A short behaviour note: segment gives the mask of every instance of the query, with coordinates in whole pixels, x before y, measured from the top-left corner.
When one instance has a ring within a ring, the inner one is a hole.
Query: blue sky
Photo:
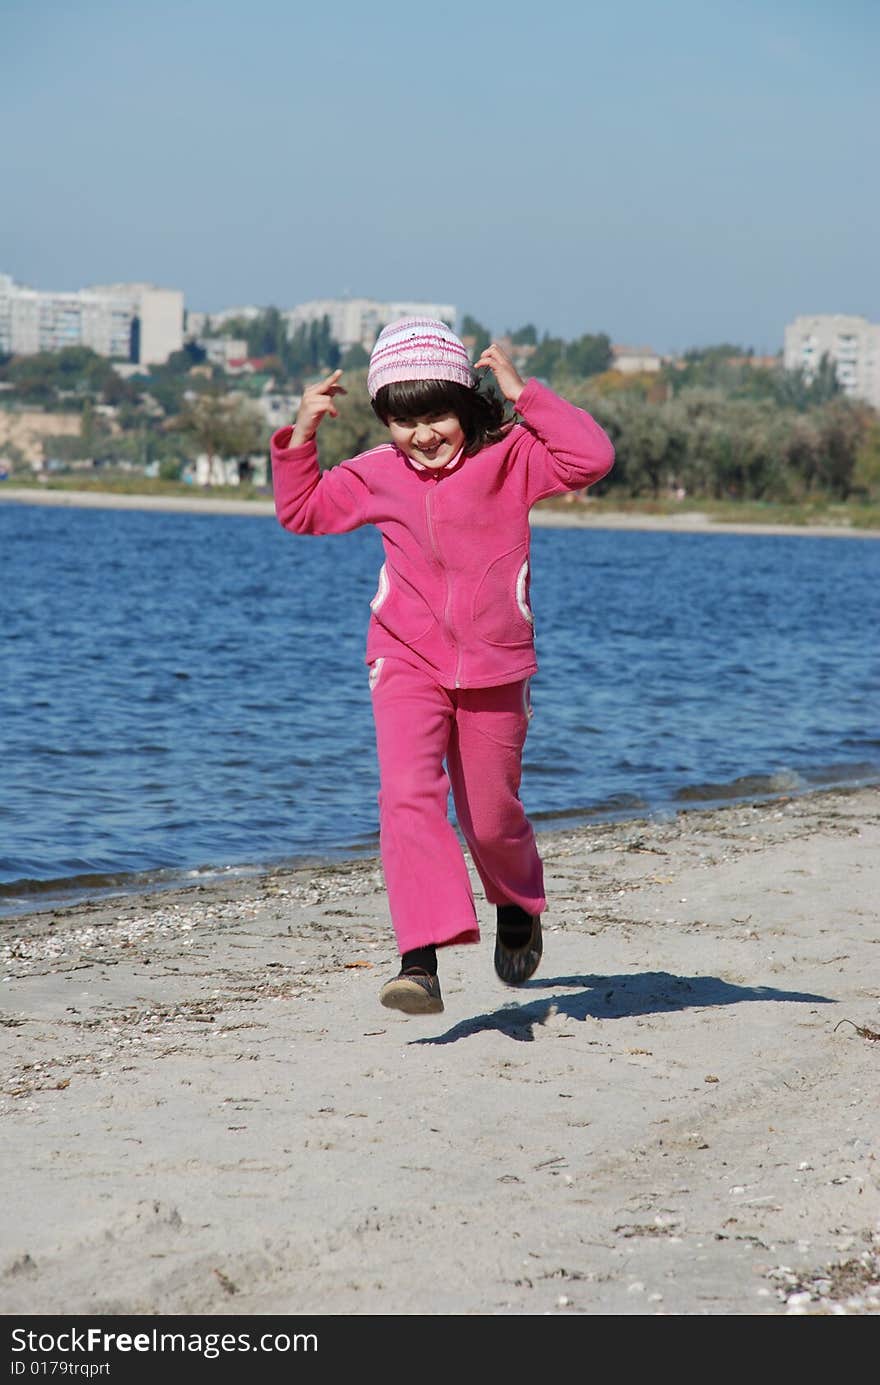
[[[509,1],[303,5],[293,0],[150,0],[0,0],[0,269],[37,288],[73,288],[122,278],[183,288],[188,307],[209,310],[244,303],[292,305],[310,298],[346,294],[452,302],[498,332],[529,322],[564,337],[605,330],[615,341],[673,350],[727,339],[766,352],[780,348],[784,323],[799,312],[854,312],[880,321],[880,158],[880,6],[873,0],[729,0],[631,0],[625,5]]]

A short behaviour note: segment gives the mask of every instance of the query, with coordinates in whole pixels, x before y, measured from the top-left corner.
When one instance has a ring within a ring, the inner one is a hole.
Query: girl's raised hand
[[[480,357],[475,363],[475,369],[487,368],[492,370],[503,396],[514,405],[526,385],[506,353],[494,341],[482,353]]]
[[[309,386],[304,390],[289,446],[299,446],[313,439],[325,415],[338,418],[338,412],[334,403],[335,396],[347,393],[338,383],[343,372],[338,368],[321,381]]]

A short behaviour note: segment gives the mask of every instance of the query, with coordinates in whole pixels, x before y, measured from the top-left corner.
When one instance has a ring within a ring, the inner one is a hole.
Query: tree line
[[[656,500],[667,497],[796,503],[815,498],[839,500],[880,498],[880,416],[867,405],[845,398],[827,361],[810,381],[800,373],[749,365],[747,352],[709,349],[692,355],[685,368],[629,377],[607,369],[578,375],[571,366],[577,355],[562,359],[543,377],[534,367],[536,353],[528,361],[527,373],[538,375],[573,403],[588,410],[608,432],[616,448],[616,467],[590,494]],[[388,435],[369,407],[365,379],[356,374],[347,381],[348,395],[341,401],[339,418],[322,430],[320,448],[323,467],[379,444]],[[731,357],[740,357],[741,365],[730,366]]]
[[[869,499],[880,493],[880,418],[871,408],[842,397],[803,407],[779,404],[776,400],[731,396],[716,388],[692,386],[661,402],[652,402],[633,393],[602,394],[587,382],[572,386],[567,397],[590,411],[608,432],[616,447],[616,464],[603,489],[634,498],[659,498],[666,495],[795,503],[821,496],[842,501],[852,498]]]
[[[815,496],[845,500],[880,496],[880,419],[875,411],[842,395],[832,362],[825,358],[813,376],[756,361],[751,351],[728,343],[689,351],[659,371],[629,376],[612,369],[611,341],[605,333],[588,333],[569,341],[543,334],[530,323],[503,333],[522,355],[521,372],[537,376],[595,416],[615,441],[616,467],[593,493],[656,499],[666,495],[792,502]],[[246,339],[248,355],[259,360],[260,378],[234,377],[206,363],[204,350],[192,343],[143,375],[123,380],[110,362],[84,347],[0,361],[0,402],[81,410],[80,437],[52,440],[53,452],[63,460],[158,462],[163,475],[172,476],[198,451],[218,456],[243,456],[268,448],[268,429],[248,396],[269,382],[294,394],[309,380],[340,365],[350,376],[338,419],[321,431],[321,460],[324,467],[379,443],[387,435],[368,404],[365,379],[368,352],[358,344],[344,352],[332,337],[328,318],[301,325],[289,338],[281,312],[270,307],[254,318],[224,323],[224,334]],[[486,325],[466,314],[459,329],[477,355],[493,337]]]

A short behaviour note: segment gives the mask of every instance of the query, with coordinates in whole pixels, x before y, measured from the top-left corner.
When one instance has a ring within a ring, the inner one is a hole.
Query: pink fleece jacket
[[[533,618],[529,603],[529,509],[540,499],[589,486],[609,472],[615,455],[609,438],[591,416],[531,378],[516,403],[521,419],[503,439],[441,471],[418,469],[390,442],[321,473],[315,441],[290,448],[291,427],[280,428],[272,438],[271,451],[276,512],[281,525],[299,534],[337,534],[371,523],[381,532],[385,553],[368,629],[366,663],[388,656],[401,658],[427,670],[439,685],[449,688],[491,687],[523,679],[536,671]]]

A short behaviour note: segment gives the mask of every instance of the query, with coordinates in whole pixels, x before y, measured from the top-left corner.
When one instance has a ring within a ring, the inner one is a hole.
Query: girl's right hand
[[[343,395],[347,392],[338,383],[343,372],[338,368],[323,380],[306,388],[303,393],[294,428],[290,440],[289,446],[294,447],[309,442],[314,438],[325,415],[338,418],[338,411],[335,406],[334,399],[336,395]]]
[[[497,343],[493,342],[482,353],[480,357],[474,364],[476,370],[487,368],[493,371],[497,383],[504,398],[515,405],[526,384],[510,359]]]

